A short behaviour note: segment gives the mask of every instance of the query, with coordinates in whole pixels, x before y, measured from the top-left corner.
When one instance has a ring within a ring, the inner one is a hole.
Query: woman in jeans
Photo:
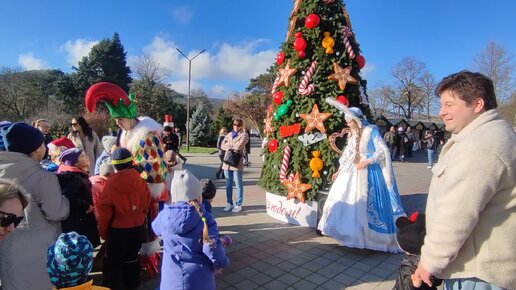
[[[226,211],[230,211],[237,213],[242,210],[243,194],[243,185],[242,181],[243,167],[243,158],[241,157],[236,167],[234,167],[224,163],[222,167],[226,180],[227,206],[222,210]],[[233,121],[233,130],[227,134],[221,144],[221,149],[227,152],[228,150],[232,149],[237,150],[242,157],[246,144],[249,139],[248,134],[243,131],[243,122],[240,118]],[[237,198],[235,206],[233,203],[232,188],[233,190],[233,180],[234,178],[237,190]]]

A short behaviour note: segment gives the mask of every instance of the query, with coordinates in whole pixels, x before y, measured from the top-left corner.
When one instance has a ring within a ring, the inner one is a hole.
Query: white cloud
[[[34,57],[32,52],[28,52],[30,53],[23,54],[18,57],[18,63],[26,70],[37,70],[44,69],[49,67],[47,63],[44,60]]]
[[[194,12],[192,8],[187,6],[181,6],[174,9],[172,14],[174,18],[178,23],[183,24],[188,24],[192,18]]]
[[[255,48],[264,40],[256,40],[251,42],[235,45],[224,43],[214,49],[219,49],[213,56],[210,52],[206,52],[195,57],[200,51],[183,51],[190,59],[195,58],[191,63],[191,71],[192,80],[207,79],[212,80],[221,79],[235,81],[246,81],[262,73],[266,72],[267,68],[272,64],[275,58],[277,51],[269,50],[260,51]],[[143,53],[149,55],[163,68],[171,72],[172,78],[187,82],[189,61],[182,56],[177,50],[178,46],[173,42],[166,39],[162,36],[156,36],[151,43],[143,49]]]
[[[184,80],[181,80],[169,82],[169,87],[174,90],[180,93],[187,95],[188,93],[188,79]],[[193,81],[191,81],[191,91],[193,91],[195,89],[201,89],[203,88],[201,84]]]
[[[85,56],[89,56],[88,55],[92,47],[98,43],[98,41],[89,41],[81,39],[74,40],[69,40],[61,47],[67,54],[67,62],[73,66],[77,66],[79,61]]]

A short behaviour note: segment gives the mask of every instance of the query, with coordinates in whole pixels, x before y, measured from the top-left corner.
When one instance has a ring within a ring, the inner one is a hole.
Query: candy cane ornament
[[[350,59],[354,59],[355,58],[355,54],[351,45],[348,37],[349,37],[353,35],[353,33],[349,27],[347,26],[343,26],[341,30],[342,36],[344,41],[345,47],[350,57]]]
[[[271,94],[274,94],[278,85],[280,79],[280,75],[277,75],[274,82],[272,87]]]
[[[298,90],[300,94],[306,96],[312,93],[315,89],[314,85],[313,84],[307,85],[310,80],[315,70],[317,63],[317,61],[313,61],[300,83],[299,88]]]
[[[279,177],[280,181],[283,180],[287,179],[287,171],[291,153],[291,148],[287,145],[284,149],[280,170],[280,175]],[[290,178],[293,178],[293,174],[291,172],[291,174],[288,178],[289,180],[293,180]]]

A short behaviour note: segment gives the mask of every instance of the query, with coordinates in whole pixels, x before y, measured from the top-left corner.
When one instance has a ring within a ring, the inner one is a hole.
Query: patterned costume
[[[146,238],[140,251],[142,265],[148,277],[152,277],[156,275],[158,271],[158,265],[160,245],[158,239],[151,229],[151,223],[158,213],[158,202],[169,199],[164,193],[164,183],[166,175],[166,165],[163,160],[163,146],[161,140],[161,135],[163,128],[159,123],[148,117],[137,117],[137,107],[134,94],[127,95],[125,91],[116,85],[106,82],[102,82],[93,85],[88,90],[86,94],[85,101],[88,111],[93,112],[98,101],[104,101],[110,113],[111,117],[116,118],[137,119],[136,125],[130,130],[123,130],[119,140],[119,146],[127,148],[132,154],[134,159],[134,163],[139,171],[141,176],[147,183],[151,193],[152,199],[147,219],[145,225]]]

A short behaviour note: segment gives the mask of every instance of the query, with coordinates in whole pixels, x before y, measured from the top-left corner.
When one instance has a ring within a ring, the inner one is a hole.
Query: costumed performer
[[[336,107],[345,114],[345,119],[351,129],[346,145],[339,160],[340,166],[338,171],[334,176],[334,181],[323,209],[323,214],[317,228],[324,234],[333,238],[342,244],[349,247],[362,248],[395,253],[399,251],[396,239],[396,230],[395,221],[397,217],[405,215],[401,202],[391,162],[389,150],[376,126],[369,124],[360,109],[353,107],[349,108],[333,98],[326,98],[326,102]]]
[[[161,141],[161,136],[163,129],[162,125],[148,117],[137,117],[137,106],[135,94],[127,94],[123,89],[113,83],[101,82],[91,86],[86,93],[85,102],[88,111],[93,112],[98,101],[104,101],[112,118],[121,129],[118,135],[118,146],[126,148],[133,154],[134,164],[149,187],[152,199],[145,224],[145,238],[140,251],[140,257],[144,273],[149,278],[154,277],[158,272],[158,264],[160,247],[158,238],[151,229],[151,223],[158,214],[160,201],[165,201],[169,199],[164,184],[167,169],[163,157],[163,145]]]

